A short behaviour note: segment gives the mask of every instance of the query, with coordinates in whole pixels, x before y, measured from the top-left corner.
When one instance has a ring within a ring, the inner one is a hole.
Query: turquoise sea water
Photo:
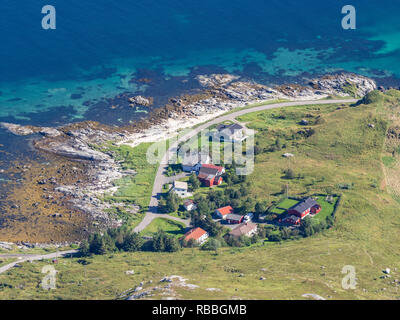
[[[341,8],[348,2],[339,0],[317,1],[272,0],[268,1],[208,0],[197,2],[186,0],[157,1],[129,0],[68,1],[54,0],[41,1],[3,0],[0,24],[0,120],[36,124],[57,124],[84,119],[91,119],[114,123],[120,121],[133,120],[142,115],[146,110],[124,110],[122,114],[106,112],[102,109],[110,107],[103,100],[114,97],[123,92],[156,96],[157,105],[162,104],[167,96],[195,86],[183,84],[199,73],[218,72],[230,72],[268,84],[299,80],[303,77],[344,70],[371,76],[384,83],[399,85],[400,74],[400,23],[397,17],[400,10],[400,4],[390,0],[372,1],[355,0],[351,2],[357,8],[357,30],[343,30],[341,26]],[[57,30],[46,30],[41,29],[41,7],[46,4],[54,5],[57,11]],[[143,75],[150,75],[154,80],[150,85],[133,81]]]
[[[341,26],[341,8],[349,2],[340,0],[246,0],[170,0],[160,1],[138,0],[99,0],[93,1],[71,0],[1,0],[0,11],[0,121],[34,125],[55,126],[87,119],[115,125],[132,122],[147,115],[148,108],[130,108],[120,94],[154,96],[154,108],[165,104],[170,97],[195,90],[200,86],[194,79],[196,75],[211,73],[232,73],[270,85],[288,82],[300,82],[307,78],[328,72],[349,71],[373,77],[382,85],[400,86],[400,3],[392,0],[351,0],[357,11],[357,30],[343,30]],[[18,137],[0,128],[0,169],[8,167],[13,159],[41,157],[29,146],[29,137]],[[54,5],[57,15],[57,30],[45,30],[41,29],[42,7],[47,4]],[[5,177],[0,177],[0,191],[5,190],[1,184]],[[137,80],[142,78],[151,79],[150,83]]]

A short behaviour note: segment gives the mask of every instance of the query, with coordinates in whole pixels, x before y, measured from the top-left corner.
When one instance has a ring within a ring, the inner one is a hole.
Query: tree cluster
[[[122,251],[132,252],[141,250],[144,242],[141,236],[137,233],[131,232],[127,228],[121,227],[122,228],[108,229],[104,234],[96,233],[89,236],[88,240],[82,241],[80,247],[80,252],[82,256],[88,256],[93,254],[100,255],[106,254],[111,252]]]
[[[179,250],[180,246],[179,242],[177,238],[171,235],[169,235],[164,231],[162,230],[158,230],[154,235],[152,241],[152,247],[153,251],[160,252],[175,252]]]

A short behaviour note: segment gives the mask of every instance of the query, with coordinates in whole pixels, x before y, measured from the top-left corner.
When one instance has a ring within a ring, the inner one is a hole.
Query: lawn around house
[[[339,196],[332,196],[332,201],[331,203],[326,200],[327,195],[314,195],[313,197],[316,201],[321,207],[321,211],[312,218],[316,222],[326,221],[327,217],[333,215],[337,201],[339,200]],[[290,198],[286,198],[279,203],[272,209],[267,212],[274,214],[278,216],[286,214],[288,209],[294,206],[304,199],[299,200]]]
[[[292,207],[298,203],[300,201],[293,199],[288,198],[282,201],[282,202],[278,204],[277,208],[283,209],[286,210]]]
[[[332,201],[331,203],[327,201],[326,202],[325,196],[316,196],[316,202],[320,205],[322,209],[321,210],[313,219],[315,219],[321,221],[326,221],[327,217],[333,215],[335,210],[335,205],[336,207],[338,200],[339,202],[339,197],[337,196],[332,196]]]

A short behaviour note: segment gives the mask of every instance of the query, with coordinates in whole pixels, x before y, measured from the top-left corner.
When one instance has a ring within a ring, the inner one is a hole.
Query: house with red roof
[[[187,242],[192,239],[197,243],[200,245],[204,243],[207,239],[209,235],[208,234],[206,231],[199,227],[195,227],[197,228],[192,229],[185,234],[183,238],[183,240]]]
[[[230,206],[226,206],[215,210],[215,214],[217,217],[225,220],[228,215],[234,213],[234,209]]]
[[[218,166],[211,164],[202,164],[199,171],[198,176],[198,178],[203,185],[206,186],[211,187],[215,185],[220,185],[223,181],[222,175],[225,171],[225,167]]]

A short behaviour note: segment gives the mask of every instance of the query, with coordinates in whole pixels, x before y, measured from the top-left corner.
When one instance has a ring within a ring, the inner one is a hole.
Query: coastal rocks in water
[[[44,136],[52,137],[56,137],[62,134],[58,130],[54,128],[45,127],[41,127],[43,128],[40,128],[39,133],[43,135]]]
[[[45,127],[25,126],[21,125],[2,122],[0,126],[6,129],[12,133],[16,135],[22,136],[29,135],[36,133],[39,133],[45,136],[54,137],[61,135],[61,131],[60,133],[56,128]]]
[[[358,75],[350,73],[343,73],[341,74],[333,75],[329,75],[322,77],[318,79],[314,79],[310,81],[310,85],[313,89],[321,91],[326,94],[341,96],[353,94],[359,97],[363,97],[368,93],[376,89],[377,89],[376,83],[372,80],[368,78]]]
[[[139,95],[137,96],[136,96],[129,98],[129,102],[130,101],[132,105],[130,106],[139,105],[143,106],[148,107],[152,105],[154,100],[152,97],[148,98]]]
[[[40,149],[49,152],[68,157],[86,160],[102,161],[105,157],[104,153],[91,149],[88,145],[83,142],[76,139],[69,140],[53,141],[40,140],[35,142],[35,146]]]
[[[240,77],[229,74],[213,74],[208,76],[204,75],[200,75],[196,78],[202,86],[207,87],[216,87],[225,85],[239,78]]]
[[[34,130],[28,126],[24,126],[16,124],[14,124],[2,122],[1,124],[0,122],[0,126],[6,129],[16,135],[21,135],[21,136],[25,135],[29,135],[34,133]]]

